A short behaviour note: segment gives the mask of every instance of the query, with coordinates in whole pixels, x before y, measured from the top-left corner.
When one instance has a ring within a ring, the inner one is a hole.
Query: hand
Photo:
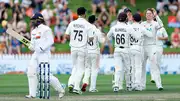
[[[153,8],[152,8],[154,16],[156,17],[157,15],[157,13],[155,9]]]
[[[31,43],[28,48],[32,51],[34,51],[34,47]]]

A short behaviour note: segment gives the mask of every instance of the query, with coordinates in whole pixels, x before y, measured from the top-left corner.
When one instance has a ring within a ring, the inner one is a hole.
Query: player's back
[[[88,35],[90,28],[91,30],[92,25],[89,23],[83,18],[79,18],[76,20],[71,22],[69,25],[67,31],[68,29],[68,32],[66,31],[69,35],[70,33],[70,46],[76,48],[86,47],[88,39]]]
[[[88,49],[88,53],[96,53],[99,52],[100,48],[99,48],[99,42],[101,42],[104,41],[105,39],[102,37],[102,34],[101,31],[99,29],[97,29],[95,25],[93,25],[92,29],[94,34],[94,39],[92,41],[88,40],[87,49]],[[104,40],[103,40],[104,39]]]
[[[133,41],[132,45],[137,45],[142,46],[143,45],[144,37],[144,30],[145,30],[144,26],[140,25],[142,24],[137,23],[133,23],[132,26],[134,30],[134,33],[136,33],[136,38],[133,38],[131,35],[130,40],[132,43]]]
[[[112,27],[113,31],[113,35],[115,39],[115,47],[129,47],[129,34],[130,36],[129,29],[129,25],[128,25],[124,23],[118,23],[118,24]]]

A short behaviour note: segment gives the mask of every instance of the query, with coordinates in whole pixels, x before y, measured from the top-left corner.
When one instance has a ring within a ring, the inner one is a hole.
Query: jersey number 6
[[[78,36],[78,41],[82,41],[83,37],[82,33],[84,32],[81,30],[74,30],[75,34],[74,40],[76,40]]]
[[[117,34],[116,37],[116,43],[118,44],[122,43],[120,44],[124,44],[125,42],[125,37],[124,39],[125,35],[123,34]]]

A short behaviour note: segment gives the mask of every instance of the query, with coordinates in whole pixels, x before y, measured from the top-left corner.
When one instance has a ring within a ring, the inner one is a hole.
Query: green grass
[[[112,92],[112,76],[110,75],[100,75],[98,76],[97,85],[97,89],[100,91],[97,93],[92,93],[86,92],[84,93],[80,96],[74,95],[67,92],[66,93],[65,98],[69,98],[70,96],[75,98],[84,97],[96,97],[97,95],[97,100],[102,100],[98,97],[103,96],[112,96],[113,99],[113,96],[122,97],[126,97],[124,98],[128,99],[136,97],[134,98],[137,98],[132,101],[135,101],[140,98],[142,100],[140,101],[155,101],[153,100],[157,98],[156,97],[160,98],[165,96],[163,95],[179,94],[180,86],[180,80],[179,82],[180,75],[162,75],[162,81],[164,89],[164,91],[158,91],[154,84],[150,83],[150,77],[148,74],[147,79],[147,88],[145,91],[139,92],[132,92],[122,91],[117,94]],[[24,101],[24,95],[28,94],[28,83],[26,75],[1,75],[0,78],[1,83],[0,84],[0,97],[0,101],[10,101],[10,98],[15,98],[22,99],[19,101]],[[62,83],[66,83],[67,84],[69,76],[70,75],[56,75]],[[180,100],[180,97],[176,97],[178,98],[172,96],[172,97],[166,99],[165,101],[172,101],[176,100],[176,101]],[[52,88],[51,91],[51,95],[53,99],[54,97],[55,99],[56,93]],[[142,98],[140,97],[144,97],[145,96],[152,96],[152,98]],[[3,100],[1,100],[2,99],[4,99],[1,97],[9,97],[9,99]],[[108,100],[108,99],[105,101],[114,101],[115,99]],[[35,100],[34,100],[32,101],[37,101]],[[127,97],[128,95],[128,98],[126,98]],[[16,100],[11,100],[14,101]]]

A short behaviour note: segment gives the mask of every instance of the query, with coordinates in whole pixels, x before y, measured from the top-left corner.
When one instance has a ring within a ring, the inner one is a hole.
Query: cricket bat
[[[18,33],[11,28],[9,28],[6,30],[6,34],[7,33],[11,36],[15,38],[27,46],[31,45],[30,44],[30,41],[29,40]]]

